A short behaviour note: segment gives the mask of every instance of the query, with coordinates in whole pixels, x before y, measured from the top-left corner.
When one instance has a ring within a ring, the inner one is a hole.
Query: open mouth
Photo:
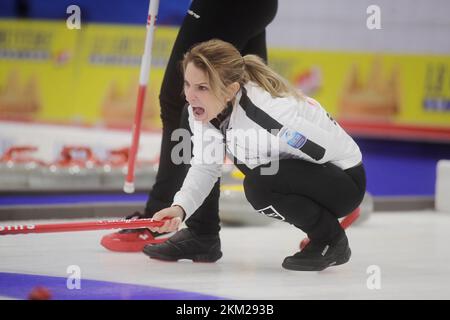
[[[203,115],[205,113],[205,109],[201,107],[193,107],[193,111],[194,115],[199,116]]]

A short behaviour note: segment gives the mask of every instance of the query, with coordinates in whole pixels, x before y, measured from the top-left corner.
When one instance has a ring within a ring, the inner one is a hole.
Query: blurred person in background
[[[160,154],[160,162],[155,184],[150,192],[144,213],[137,212],[127,217],[128,219],[151,218],[157,212],[171,204],[175,194],[180,188],[184,180],[190,165],[186,164],[174,164],[171,158],[172,149],[180,142],[170,140],[175,129],[184,128],[189,129],[187,108],[185,99],[182,94],[184,82],[182,69],[180,65],[184,54],[195,44],[215,38],[229,42],[237,48],[242,55],[251,54],[257,55],[267,63],[266,28],[276,15],[278,4],[278,0],[267,0],[263,1],[255,0],[193,0],[181,25],[170,56],[163,80],[160,95],[160,99],[162,126],[162,138]],[[214,256],[221,256],[221,251],[219,233],[220,229],[219,208],[220,184],[220,178],[215,184],[211,191],[202,204],[186,222],[188,232],[177,238],[176,242],[182,242],[190,254],[209,254],[212,250]],[[106,235],[102,240],[102,244],[108,249],[118,251],[127,251],[128,243],[134,251],[143,249],[145,245],[156,243],[155,238],[161,235],[148,229],[129,229]]]

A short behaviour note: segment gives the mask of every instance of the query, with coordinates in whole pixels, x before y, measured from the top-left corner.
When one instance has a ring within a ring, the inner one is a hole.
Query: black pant
[[[244,180],[244,188],[247,199],[258,212],[291,223],[305,232],[311,240],[318,242],[329,242],[344,232],[339,223],[338,219],[350,213],[359,206],[365,194],[366,184],[365,171],[362,164],[346,170],[341,169],[335,165],[328,163],[321,165],[297,159],[287,159],[278,161],[279,169],[275,175],[261,175],[260,166],[248,172]]]
[[[146,215],[150,216],[171,204],[174,195],[180,188],[187,172],[185,165],[174,165],[171,159],[171,150],[179,142],[171,140],[171,135],[174,130],[180,127],[180,121],[185,99],[182,94],[183,84],[183,76],[179,65],[183,55],[194,44],[214,38],[218,38],[231,43],[243,54],[255,54],[267,60],[265,28],[274,18],[277,8],[277,0],[194,0],[191,5],[190,10],[201,17],[197,19],[194,15],[186,15],[178,34],[165,73],[160,94],[161,116],[163,128],[160,155],[160,163],[156,181],[150,193],[146,208]],[[219,181],[201,207],[186,221],[187,225],[202,234],[216,233],[220,230],[218,213],[219,191]]]

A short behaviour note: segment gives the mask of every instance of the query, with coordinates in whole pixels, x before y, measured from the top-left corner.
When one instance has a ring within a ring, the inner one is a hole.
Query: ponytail
[[[289,82],[265,64],[261,58],[255,55],[250,54],[243,57],[244,67],[249,80],[256,83],[268,92],[274,97],[281,97],[292,96],[300,100],[305,99],[302,93],[294,88]]]

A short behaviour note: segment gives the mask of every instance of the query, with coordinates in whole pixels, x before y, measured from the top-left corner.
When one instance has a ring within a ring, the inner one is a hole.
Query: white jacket
[[[194,120],[191,106],[188,107],[189,113],[189,121],[192,132],[193,154],[191,165],[182,187],[176,194],[172,205],[180,205],[186,213],[186,219],[198,209],[210,192],[215,183],[220,176],[225,153],[250,169],[277,160],[291,158],[296,158],[320,164],[330,162],[344,170],[357,165],[362,161],[362,156],[358,146],[354,141],[329,115],[318,102],[311,98],[300,101],[292,97],[280,98],[274,98],[266,91],[254,83],[249,82],[237,94],[234,104],[225,110],[218,118],[225,115],[225,119],[221,121],[215,119],[205,124]]]

